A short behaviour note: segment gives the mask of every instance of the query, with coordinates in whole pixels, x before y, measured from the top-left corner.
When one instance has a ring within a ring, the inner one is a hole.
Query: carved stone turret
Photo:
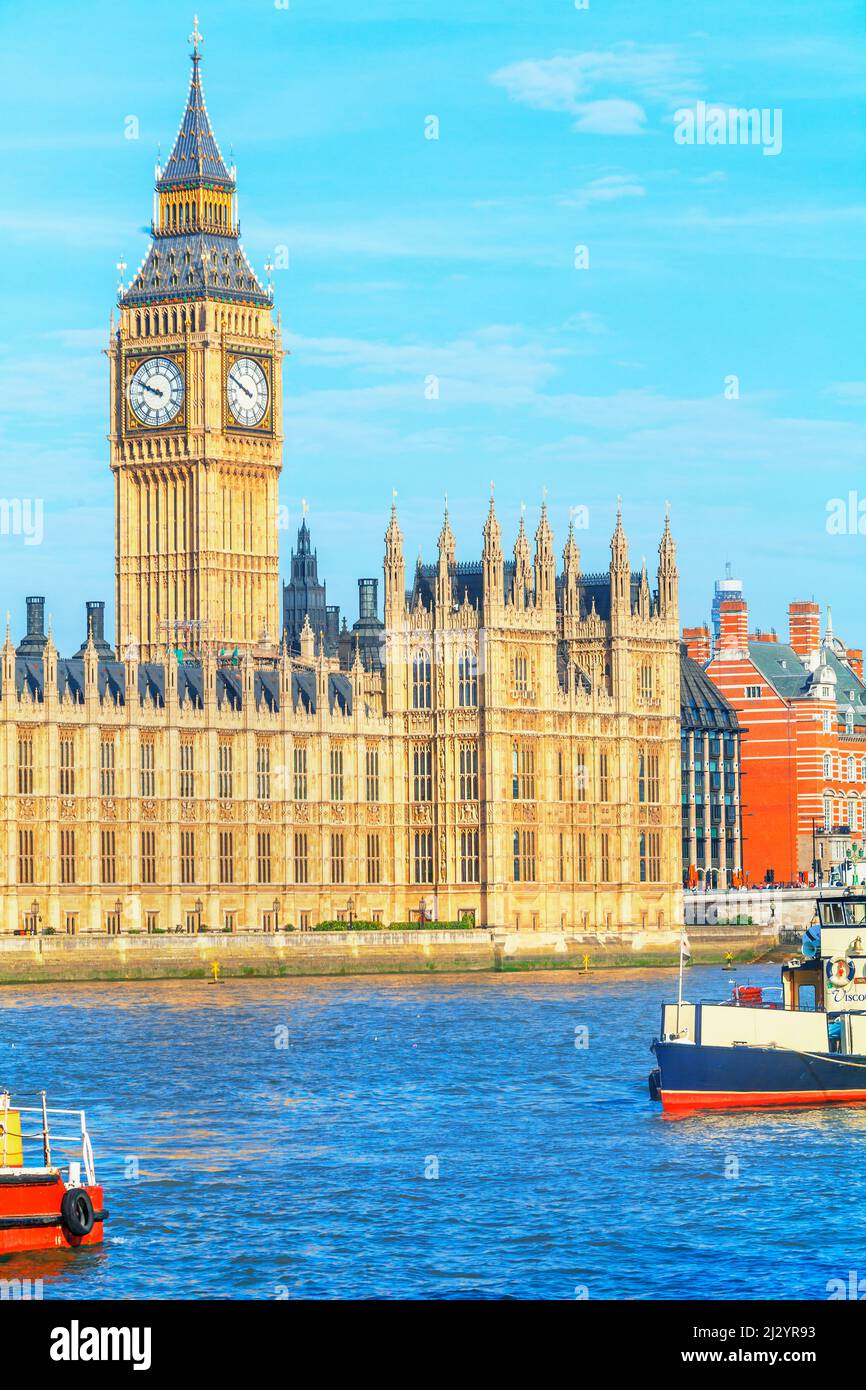
[[[384,573],[385,594],[384,607],[386,626],[390,627],[402,622],[405,612],[405,562],[403,546],[403,536],[397,521],[396,502],[392,501],[391,517],[385,536],[385,550]]]

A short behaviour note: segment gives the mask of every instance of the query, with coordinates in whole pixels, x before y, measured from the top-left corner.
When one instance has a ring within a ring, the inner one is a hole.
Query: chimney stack
[[[847,649],[847,660],[852,669],[859,679],[863,682],[864,674],[864,670],[863,649]]]
[[[719,637],[717,647],[717,655],[721,658],[730,657],[736,654],[748,652],[748,605],[744,599],[731,599],[722,601],[719,605]]]
[[[378,580],[374,578],[362,578],[358,580],[359,598],[359,617],[362,623],[370,620],[377,621],[377,600]]]
[[[44,628],[44,619],[45,599],[41,596],[28,596],[26,600],[26,635],[17,648],[17,655],[32,659],[40,659],[47,640]]]
[[[703,665],[709,662],[711,658],[710,630],[706,625],[701,627],[683,628],[682,636],[687,649],[687,653],[690,658]]]
[[[83,659],[88,640],[91,634],[99,661],[110,661],[114,659],[114,653],[105,639],[104,626],[105,602],[100,600],[88,600],[86,604],[87,626],[84,640],[80,648],[75,654],[75,659]]]
[[[805,662],[811,655],[819,650],[821,644],[820,631],[820,608],[816,602],[802,602],[796,601],[790,603],[788,608],[789,628],[789,644],[792,650]]]
[[[88,634],[92,634],[94,644],[98,646],[100,642],[104,640],[104,615],[105,605],[104,601],[90,600],[85,603],[88,623]]]

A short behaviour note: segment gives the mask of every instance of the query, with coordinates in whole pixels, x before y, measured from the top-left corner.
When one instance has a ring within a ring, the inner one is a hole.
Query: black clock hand
[[[251,398],[252,398],[254,393],[244,386],[240,380],[232,375],[230,378],[233,382]]]
[[[142,383],[144,389],[158,396],[161,401],[163,398],[163,392],[158,388],[151,386],[146,383]]]

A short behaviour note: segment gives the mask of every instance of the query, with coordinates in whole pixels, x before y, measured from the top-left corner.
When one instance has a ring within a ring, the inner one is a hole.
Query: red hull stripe
[[[853,1090],[828,1090],[763,1092],[759,1091],[743,1092],[708,1091],[660,1091],[663,1110],[753,1108],[753,1107],[866,1103],[866,1090]]]

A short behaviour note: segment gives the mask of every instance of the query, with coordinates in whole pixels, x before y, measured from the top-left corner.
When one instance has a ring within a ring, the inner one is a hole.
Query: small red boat
[[[103,1224],[108,1215],[103,1206],[103,1189],[96,1182],[92,1149],[83,1110],[48,1109],[45,1092],[40,1092],[41,1105],[30,1108],[13,1106],[9,1093],[0,1090],[0,1255],[38,1250],[72,1248],[100,1243],[103,1239]],[[55,1160],[62,1155],[66,1162],[59,1165]]]

